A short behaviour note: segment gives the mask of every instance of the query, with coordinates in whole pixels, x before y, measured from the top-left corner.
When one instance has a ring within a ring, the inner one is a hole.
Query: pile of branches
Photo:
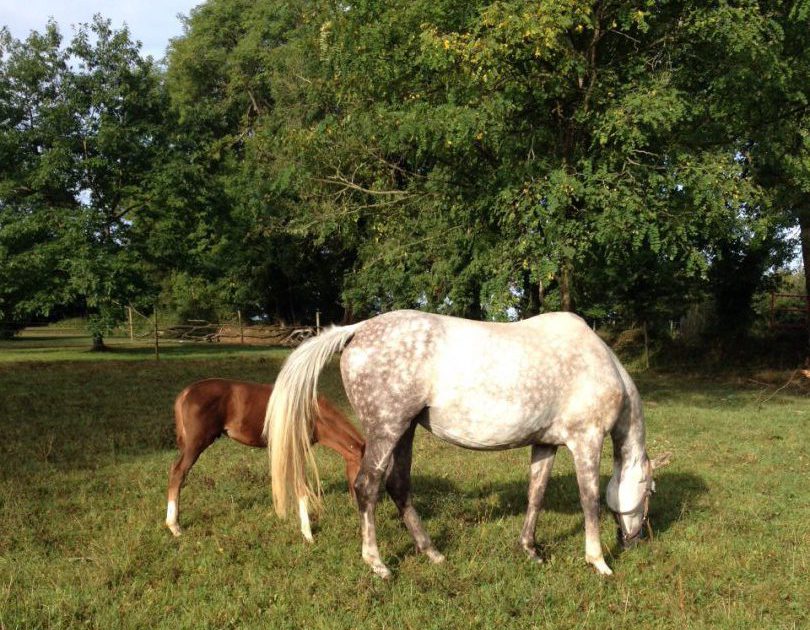
[[[316,334],[315,328],[310,326],[289,326],[278,324],[246,326],[240,329],[238,324],[228,323],[224,324],[214,323],[198,320],[190,320],[187,324],[168,327],[160,332],[161,338],[182,341],[189,341],[214,343],[225,342],[223,343],[294,347]]]

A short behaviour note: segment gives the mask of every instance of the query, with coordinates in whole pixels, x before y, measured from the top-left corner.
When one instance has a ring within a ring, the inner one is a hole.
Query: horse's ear
[[[664,467],[670,464],[673,456],[673,452],[668,451],[664,453],[651,460],[651,465],[653,470],[659,469]]]

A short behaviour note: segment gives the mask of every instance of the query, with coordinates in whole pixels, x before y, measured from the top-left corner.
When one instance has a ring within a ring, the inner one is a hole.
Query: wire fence
[[[233,317],[220,321],[193,319],[178,323],[168,320],[162,321],[158,307],[153,308],[152,313],[144,313],[131,306],[125,306],[123,322],[106,334],[107,338],[127,338],[133,343],[149,343],[155,347],[155,358],[159,358],[161,343],[218,343],[242,345],[257,345],[283,347],[294,347],[320,332],[320,312],[316,313],[316,326],[245,321],[240,310],[236,311]],[[22,332],[25,337],[87,337],[91,335],[86,321],[81,318],[73,318],[63,322],[33,321],[6,323],[0,321],[0,338],[8,338]]]

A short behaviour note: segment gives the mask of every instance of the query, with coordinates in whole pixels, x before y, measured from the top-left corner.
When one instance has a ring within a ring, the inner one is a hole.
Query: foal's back
[[[264,447],[268,445],[262,436],[266,406],[272,390],[272,385],[213,378],[196,382],[184,389],[177,398],[175,405],[175,416],[179,442],[203,435],[217,437],[224,433],[236,441],[249,446]]]

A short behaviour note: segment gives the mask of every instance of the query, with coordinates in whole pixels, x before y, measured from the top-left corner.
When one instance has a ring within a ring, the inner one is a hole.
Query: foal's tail
[[[317,383],[319,374],[332,355],[342,349],[355,333],[361,323],[345,327],[333,327],[318,336],[306,341],[289,356],[278,376],[268,403],[263,434],[268,441],[274,507],[279,516],[285,517],[289,499],[305,497],[316,507],[320,505],[320,481],[312,450],[311,440],[314,417],[317,412]],[[311,472],[311,479],[306,473],[307,466]]]

